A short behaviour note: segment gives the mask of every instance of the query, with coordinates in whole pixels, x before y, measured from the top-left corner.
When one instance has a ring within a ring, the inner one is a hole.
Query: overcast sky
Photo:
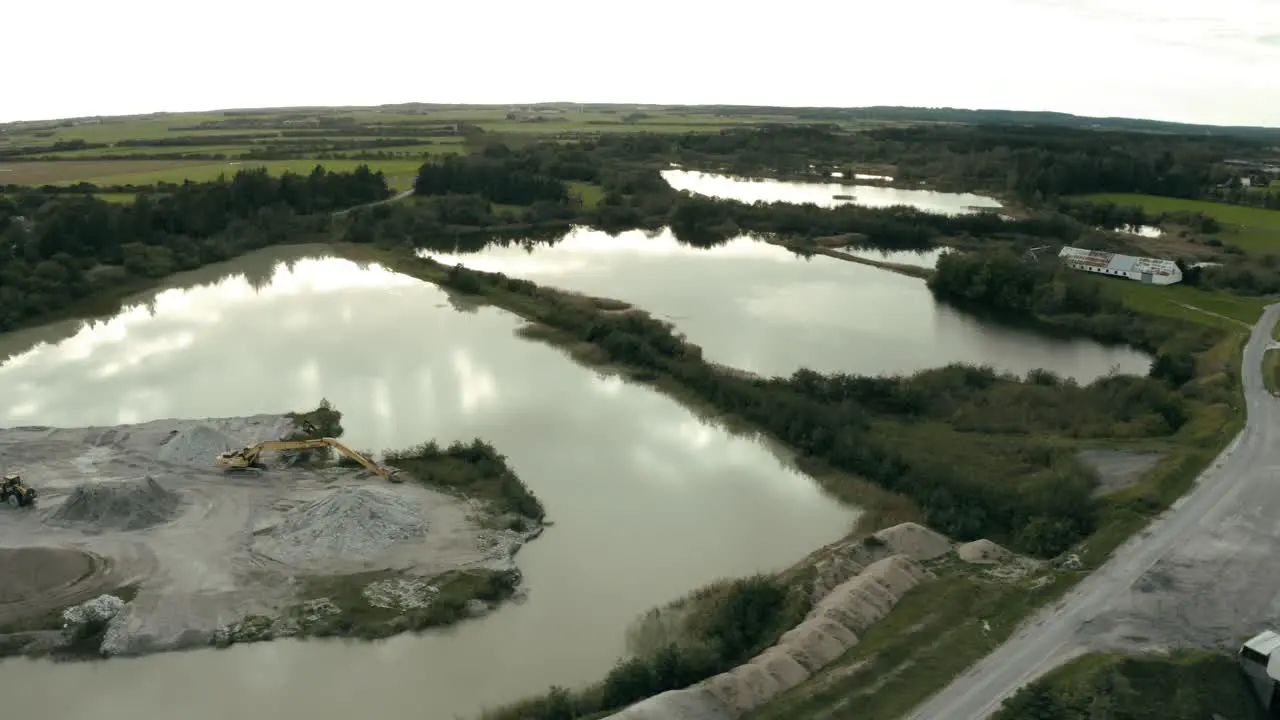
[[[1219,124],[1280,125],[1280,0],[803,0],[740,2],[689,0],[634,2],[570,0],[463,2],[372,0],[356,3],[244,0],[191,4],[157,0],[29,2],[4,2],[0,58],[9,69],[0,98],[0,120],[292,105],[368,105],[403,102],[495,103],[548,101],[836,106],[897,105],[1048,110]]]

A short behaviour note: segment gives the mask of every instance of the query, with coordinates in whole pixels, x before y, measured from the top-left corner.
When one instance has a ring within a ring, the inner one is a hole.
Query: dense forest
[[[1239,156],[1269,156],[1274,153],[1264,143],[1223,136],[1176,136],[1094,129],[1006,125],[947,125],[891,127],[846,133],[831,125],[798,126],[778,125],[754,131],[736,130],[713,134],[689,134],[672,139],[672,155],[685,164],[702,167],[726,167],[732,172],[747,173],[761,169],[808,174],[811,163],[836,168],[859,164],[893,166],[896,182],[927,181],[944,189],[983,189],[1014,194],[1025,202],[1038,203],[1065,195],[1110,192],[1130,192],[1190,198],[1209,196],[1217,186],[1230,182],[1239,172],[1221,164],[1224,159]]]
[[[155,278],[230,258],[249,250],[290,241],[326,229],[331,211],[386,198],[391,194],[382,175],[363,166],[350,173],[327,172],[318,166],[310,175],[285,174],[277,178],[261,170],[241,171],[231,178],[209,183],[180,185],[160,196],[139,195],[133,203],[116,204],[85,195],[48,196],[38,192],[0,198],[0,331],[12,329],[22,322],[147,278]]]

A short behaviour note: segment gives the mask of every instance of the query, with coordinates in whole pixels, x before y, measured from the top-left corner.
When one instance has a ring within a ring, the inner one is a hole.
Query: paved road
[[[1268,306],[1245,347],[1242,372],[1248,421],[1240,435],[1200,478],[1194,488],[1151,526],[1121,547],[1109,561],[1074,588],[1061,602],[1038,613],[1002,646],[908,715],[909,720],[979,720],[989,717],[1014,691],[1078,654],[1096,648],[1141,649],[1208,640],[1226,646],[1234,635],[1280,617],[1280,573],[1274,573],[1274,549],[1244,546],[1243,541],[1277,543],[1280,500],[1280,403],[1270,396],[1262,381],[1261,360],[1280,312],[1280,304]]]

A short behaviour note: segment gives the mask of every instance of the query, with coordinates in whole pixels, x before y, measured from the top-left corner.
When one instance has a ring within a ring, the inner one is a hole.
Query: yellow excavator
[[[394,483],[402,482],[397,469],[381,466],[336,439],[327,437],[314,439],[266,441],[240,450],[221,453],[216,460],[217,465],[229,471],[244,470],[260,470],[266,466],[259,461],[264,452],[301,450],[330,447],[359,464],[376,475]]]

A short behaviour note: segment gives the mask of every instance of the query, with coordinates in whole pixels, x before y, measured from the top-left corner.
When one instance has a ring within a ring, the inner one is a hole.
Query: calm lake
[[[338,259],[298,259],[317,250],[271,250],[180,277],[150,303],[76,331],[74,323],[0,336],[0,394],[0,427],[41,424],[67,426],[126,423],[166,417],[232,416],[310,408],[324,396],[344,413],[345,437],[356,448],[404,447],[432,437],[444,442],[481,436],[493,443],[544,502],[555,525],[517,555],[530,594],[527,601],[442,632],[371,643],[282,641],[83,665],[11,660],[0,663],[0,689],[8,717],[59,720],[225,720],[229,718],[342,719],[369,716],[444,720],[560,685],[574,686],[601,678],[624,651],[625,628],[641,613],[717,578],[782,568],[849,531],[857,512],[838,504],[758,441],[730,434],[663,395],[578,366],[557,349],[517,337],[519,319],[497,309],[457,307],[442,290],[417,280]]]
[[[678,169],[663,170],[661,175],[674,189],[717,198],[736,200],[749,203],[767,202],[812,203],[826,208],[844,204],[853,204],[870,207],[910,206],[924,211],[945,214],[965,214],[984,210],[996,210],[1003,206],[998,201],[990,197],[969,193],[954,193],[853,184],[833,183],[817,183],[768,179],[756,179]],[[853,199],[837,199],[836,196],[851,196]]]
[[[988,364],[1020,374],[1042,367],[1086,383],[1113,370],[1144,375],[1151,363],[1147,355],[1128,348],[1106,347],[1089,340],[1056,338],[986,322],[936,302],[923,280],[821,255],[804,259],[781,247],[744,237],[708,250],[680,244],[669,231],[650,235],[637,230],[614,236],[588,229],[577,229],[555,244],[537,243],[488,246],[480,252],[461,254],[427,253],[441,262],[510,275],[565,289],[624,300],[672,322],[713,361],[765,375],[787,375],[804,366],[818,371],[863,374],[908,373],[953,362]],[[941,250],[930,254],[896,253],[874,258],[932,266]]]

